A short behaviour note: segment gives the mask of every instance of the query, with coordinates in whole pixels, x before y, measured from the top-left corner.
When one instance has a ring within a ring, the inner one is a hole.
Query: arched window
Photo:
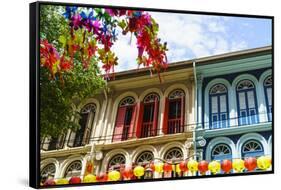
[[[172,91],[169,95],[165,100],[165,110],[164,114],[163,131],[164,134],[171,134],[184,132],[184,125],[185,105],[185,94],[183,90],[179,89]]]
[[[164,159],[167,161],[178,161],[183,160],[183,153],[181,149],[179,148],[171,148],[173,149],[169,149],[165,154]]]
[[[55,164],[51,163],[52,164],[49,164],[42,169],[41,172],[41,182],[44,183],[47,179],[52,178],[54,178],[56,170],[56,168]]]
[[[243,159],[245,157],[256,157],[264,155],[264,152],[263,147],[260,142],[259,142],[255,140],[250,140],[246,142],[245,142],[243,146],[242,147],[242,155]]]
[[[150,151],[145,151],[140,154],[139,155],[136,160],[136,164],[138,165],[142,165],[144,168],[147,164],[151,164],[149,163],[154,160],[154,156],[152,152]]]
[[[62,134],[57,137],[46,137],[42,138],[41,143],[41,149],[46,151],[59,149],[63,148],[65,141],[65,137],[66,135],[64,133]]]
[[[126,162],[125,156],[121,154],[116,154],[118,155],[113,156],[110,160],[108,164],[108,170],[116,170],[120,171],[121,167],[124,167]]]
[[[140,153],[136,159],[134,164],[140,166],[144,166],[142,167],[146,168],[144,176],[143,176],[139,179],[149,179],[153,178],[153,172],[151,171],[147,171],[151,169],[147,169],[147,168],[151,168],[149,166],[150,163],[154,161],[154,156],[152,152],[150,151],[145,151],[141,153]]]
[[[252,81],[248,80],[243,80],[239,82],[236,88],[238,104],[238,109],[239,125],[246,125],[258,123],[258,113],[256,96],[255,87]]]
[[[65,178],[75,176],[79,176],[81,175],[82,165],[81,161],[77,160],[75,161],[71,163],[70,163],[65,172],[64,175]]]
[[[211,155],[211,159],[214,160],[223,161],[221,160],[227,159],[231,160],[232,158],[232,152],[229,146],[225,144],[219,144],[215,146],[212,150]]]
[[[272,121],[272,76],[268,76],[265,80],[264,83],[264,87],[265,93],[266,103],[267,111],[268,121]]]
[[[117,113],[117,117],[116,119],[114,131],[112,140],[115,141],[121,141],[126,140],[132,138],[133,134],[134,125],[135,121],[136,113],[135,99],[132,97],[126,97],[120,101]]]
[[[164,156],[164,160],[165,160],[169,162],[178,162],[183,160],[183,153],[181,149],[179,148],[172,148],[170,149],[166,152]],[[166,178],[173,177],[178,177],[183,176],[183,172],[179,173],[178,173],[174,171],[170,171],[172,172],[166,172],[162,174],[165,176],[162,176]]]
[[[96,105],[92,103],[86,105],[81,109],[80,113],[80,117],[79,122],[80,127],[76,132],[72,131],[68,142],[68,146],[73,147],[83,146],[89,143],[92,129],[96,111]]]
[[[138,120],[136,132],[136,136],[140,138],[143,138],[157,135],[158,114],[159,108],[159,98],[158,94],[154,93],[150,93],[140,102],[140,106]]]
[[[226,87],[222,84],[216,84],[211,88],[209,93],[210,111],[210,128],[213,129],[221,128],[225,128],[229,126],[228,115],[229,115],[228,108],[228,92]]]

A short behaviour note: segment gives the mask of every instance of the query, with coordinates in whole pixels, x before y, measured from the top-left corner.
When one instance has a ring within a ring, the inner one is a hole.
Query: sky
[[[214,55],[241,50],[266,46],[271,45],[271,19],[251,18],[239,17],[202,15],[186,14],[149,12],[159,25],[159,36],[162,42],[168,42],[168,50],[167,55],[169,63]],[[136,40],[133,36],[132,40],[130,35],[123,36],[120,31],[117,40],[114,45],[113,50],[117,55],[119,59],[117,68],[116,66],[114,71],[123,71],[137,68],[136,58],[137,56]]]

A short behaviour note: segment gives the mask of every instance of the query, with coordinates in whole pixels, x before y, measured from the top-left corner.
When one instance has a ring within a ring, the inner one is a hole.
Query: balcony
[[[246,117],[245,116],[232,118],[226,120],[218,121],[210,123],[208,122],[204,123],[204,129],[206,133],[206,137],[211,137],[227,135],[232,135],[245,133],[250,132],[260,132],[265,131],[272,130],[272,116],[267,113],[262,113],[264,114],[253,115]]]

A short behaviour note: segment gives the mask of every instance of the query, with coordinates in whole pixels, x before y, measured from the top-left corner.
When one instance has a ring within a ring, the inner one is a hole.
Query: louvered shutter
[[[136,111],[137,113],[136,105],[132,106],[132,114],[129,130],[128,139],[131,139],[133,137],[135,124],[136,118]]]
[[[169,99],[167,98],[165,98],[164,113],[163,121],[163,125],[162,130],[164,134],[167,134],[168,132],[168,121],[169,107]]]
[[[159,106],[159,102],[157,98],[156,98],[154,103],[154,107],[153,120],[153,127],[152,136],[156,136],[157,135],[157,131],[158,117]]]
[[[50,137],[45,137],[42,143],[43,143],[42,148],[42,150],[48,150],[49,148],[49,146],[51,139]]]
[[[143,118],[144,106],[143,102],[141,102],[138,104],[139,112],[137,120],[136,135],[137,138],[140,138],[141,136],[141,132],[142,128]]]
[[[119,107],[116,120],[115,124],[115,128],[114,129],[112,141],[114,142],[117,141],[121,141],[122,137],[122,135],[124,127],[124,123],[126,111],[126,107]]]
[[[181,130],[185,129],[184,128],[185,120],[184,122],[185,114],[185,96],[181,96],[181,124],[180,122],[181,126]]]

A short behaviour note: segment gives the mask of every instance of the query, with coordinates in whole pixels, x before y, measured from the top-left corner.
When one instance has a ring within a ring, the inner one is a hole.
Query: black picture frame
[[[197,176],[193,176],[178,178],[157,179],[135,180],[111,182],[83,183],[75,185],[73,184],[49,186],[47,187],[40,186],[40,106],[40,88],[39,84],[40,68],[40,35],[39,37],[40,29],[40,6],[43,5],[66,6],[91,7],[108,8],[119,8],[135,10],[140,10],[158,12],[193,14],[220,16],[247,17],[245,18],[261,18],[270,19],[272,22],[272,67],[273,87],[274,85],[274,16],[257,15],[241,14],[229,13],[207,12],[184,10],[180,10],[158,9],[154,8],[132,7],[118,6],[102,5],[88,4],[72,3],[50,2],[39,2],[30,3],[29,22],[29,35],[30,53],[29,57],[30,62],[29,69],[30,74],[29,75],[29,121],[30,125],[29,130],[29,185],[34,188],[54,188],[61,187],[82,186],[97,185],[131,183],[173,180],[199,179],[203,178],[224,177],[242,176],[249,175],[272,174],[275,172],[274,161],[274,140],[275,136],[274,131],[274,109],[272,111],[272,170],[263,172],[239,173],[234,173],[226,175]],[[274,86],[272,92],[272,103],[274,108]]]

